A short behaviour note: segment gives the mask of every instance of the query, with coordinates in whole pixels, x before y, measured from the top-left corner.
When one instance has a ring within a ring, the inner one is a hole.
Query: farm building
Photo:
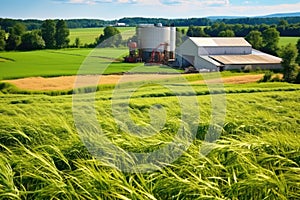
[[[137,37],[136,41],[128,41],[129,52],[129,56],[125,57],[125,62],[135,62],[142,61],[149,64],[167,64],[171,61],[175,60],[176,36],[176,28],[174,27],[164,26],[160,23],[156,24],[140,24],[137,28],[136,33],[137,31]]]
[[[254,69],[259,67],[261,69],[280,69],[282,59],[259,51],[252,48],[252,47],[244,38],[234,37],[228,37],[224,38],[220,37],[215,38],[203,37],[189,37],[177,50],[177,61],[180,67],[186,67],[191,65],[198,69],[217,70],[224,70],[243,69],[248,66]]]

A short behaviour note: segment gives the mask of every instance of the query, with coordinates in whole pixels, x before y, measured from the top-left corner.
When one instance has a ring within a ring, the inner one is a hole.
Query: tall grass
[[[213,146],[213,150],[206,156],[200,154],[205,145],[203,138],[210,125],[211,114],[211,95],[197,97],[201,115],[199,121],[194,122],[199,125],[196,139],[184,154],[172,163],[163,163],[163,167],[148,173],[128,173],[117,170],[108,163],[94,157],[83,144],[76,130],[72,115],[72,97],[68,95],[64,96],[48,96],[40,94],[23,95],[19,94],[0,94],[0,199],[300,199],[300,147],[299,126],[300,120],[299,91],[271,91],[267,90],[260,92],[232,94],[227,94],[227,113],[221,136]],[[153,105],[161,105],[167,113],[166,124],[161,132],[150,137],[141,138],[134,134],[120,129],[111,112],[111,91],[97,92],[96,97],[96,103],[97,117],[105,134],[116,145],[125,149],[140,152],[156,150],[157,146],[166,144],[176,134],[179,127],[181,113],[177,97],[169,96],[163,98],[152,95],[148,97],[140,98],[141,96],[154,90],[158,93],[163,92],[163,88],[155,86],[141,88],[135,93],[130,101],[129,113],[132,119],[138,124],[145,126],[151,122],[149,112]],[[274,87],[288,88],[293,86],[280,83],[255,84],[256,88],[262,90]],[[239,90],[246,89],[250,90],[255,85],[234,86]],[[124,103],[121,97],[117,103]]]

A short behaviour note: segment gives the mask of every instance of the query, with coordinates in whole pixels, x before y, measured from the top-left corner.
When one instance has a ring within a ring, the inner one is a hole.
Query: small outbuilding
[[[251,44],[248,43],[244,38],[238,37],[189,37],[177,50],[177,61],[180,67],[184,67],[193,66],[200,70],[204,70],[217,71],[238,69],[242,70],[246,68],[247,66],[253,69],[259,68],[262,69],[282,69],[281,63],[282,59],[259,51],[252,48]]]

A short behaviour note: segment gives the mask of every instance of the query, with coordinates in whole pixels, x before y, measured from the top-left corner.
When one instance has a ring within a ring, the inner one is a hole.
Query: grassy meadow
[[[70,34],[69,39],[70,37],[70,43],[72,44],[74,43],[76,38],[79,38],[82,45],[87,44],[89,44],[95,42],[95,39],[101,35],[102,34],[103,34],[104,27],[99,27],[101,28],[84,28],[70,29]],[[134,35],[135,33],[135,27],[118,27],[118,29],[121,33],[123,39],[126,39]]]
[[[193,85],[200,115],[195,121],[189,122],[191,115],[187,115],[186,122],[196,124],[198,128],[195,137],[184,153],[171,163],[158,163],[162,166],[146,173],[132,173],[119,171],[104,159],[96,159],[92,151],[88,151],[75,125],[72,107],[72,95],[56,96],[36,94],[26,95],[5,93],[5,85],[1,85],[0,100],[0,151],[0,199],[7,199],[200,199],[300,199],[300,141],[299,128],[300,110],[299,102],[300,86],[286,83],[253,83],[240,85],[225,84],[226,100],[226,115],[222,126],[212,119],[212,99],[219,96],[222,88],[219,84],[214,89],[214,94],[210,94],[206,85]],[[182,111],[179,98],[186,98],[186,104],[190,101],[184,85],[165,82],[161,82],[136,88],[134,84],[118,88],[118,95],[114,99],[112,88],[95,93],[95,105],[97,121],[101,125],[103,133],[114,144],[129,152],[151,152],[170,143],[180,128]],[[143,128],[157,131],[156,134],[147,137],[134,134],[128,125],[115,121],[115,116],[112,112],[112,99],[118,113],[128,104],[129,118]],[[209,144],[212,148],[205,157],[200,154],[207,143],[204,139],[209,127],[221,131],[221,137],[214,143]],[[85,109],[77,110],[83,121],[90,115],[86,106],[86,94],[82,94],[80,102]],[[163,109],[166,114],[165,123],[158,131],[150,119],[161,121]],[[132,93],[129,102],[123,98]],[[85,131],[93,137],[93,129]],[[135,159],[127,156],[131,165]],[[110,161],[115,152],[110,152]],[[170,91],[171,86],[176,92]]]
[[[280,48],[281,46],[285,46],[289,44],[290,43],[294,45],[296,45],[298,40],[300,39],[300,37],[280,37],[279,44]]]
[[[120,62],[123,60],[123,56],[129,53],[127,48],[110,48],[88,49],[82,48],[84,49],[72,49],[50,50],[46,50],[23,52],[0,52],[0,80],[38,76],[48,77],[59,76],[76,75],[77,73],[84,74],[107,74],[128,72],[134,68],[144,64],[138,63],[126,63]],[[138,72],[173,72],[174,70],[168,68],[156,66],[140,68]],[[84,70],[79,70],[82,65],[87,66]],[[107,69],[104,71],[101,69]],[[85,63],[90,62],[92,63]]]

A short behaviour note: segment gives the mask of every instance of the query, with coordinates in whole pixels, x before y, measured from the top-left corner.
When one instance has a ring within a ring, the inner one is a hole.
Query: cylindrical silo
[[[140,56],[142,57],[143,61],[147,62],[151,61],[151,57],[152,55],[153,57],[154,53],[168,54],[172,51],[175,52],[176,42],[176,31],[175,27],[167,27],[151,25],[147,24],[148,25],[139,25],[137,29],[138,47],[138,48],[140,52]],[[169,55],[166,56],[169,57]]]
[[[169,58],[171,59],[175,59],[176,42],[176,27],[170,27],[170,43]]]

